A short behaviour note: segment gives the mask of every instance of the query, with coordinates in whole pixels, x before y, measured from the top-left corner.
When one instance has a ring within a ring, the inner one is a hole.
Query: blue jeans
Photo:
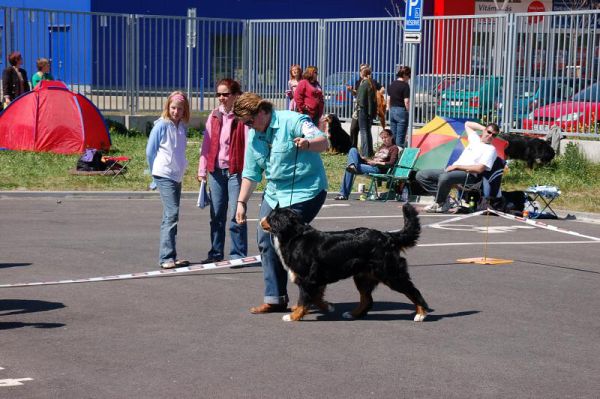
[[[347,165],[354,164],[359,173],[360,174],[377,173],[381,172],[378,167],[366,164],[359,154],[357,148],[350,148],[347,158]],[[340,194],[347,198],[348,198],[351,191],[352,186],[354,178],[353,174],[345,170],[341,185]]]
[[[163,213],[160,231],[159,260],[159,264],[172,260],[175,261],[177,257],[176,246],[177,224],[178,226],[180,200],[181,196],[182,184],[167,178],[157,176],[153,176],[159,191],[161,200],[163,207]]]
[[[208,253],[208,258],[224,260],[225,230],[228,219],[229,221],[229,230],[231,243],[230,248],[230,258],[235,259],[242,258],[247,256],[247,224],[238,224],[235,220],[235,212],[237,208],[237,200],[239,195],[241,183],[241,173],[230,174],[228,169],[221,169],[215,168],[214,172],[210,173],[210,177],[208,182],[211,196],[210,209],[210,225],[211,247]]]
[[[406,141],[406,136],[408,125],[408,112],[406,108],[402,107],[390,107],[390,128],[392,132],[397,146],[405,147]]]
[[[364,109],[360,109],[358,113],[359,133],[361,144],[361,148],[360,152],[363,157],[370,157],[374,154],[373,149],[373,140],[371,132],[372,119],[368,116],[366,111]]]
[[[265,285],[264,298],[264,303],[273,304],[283,304],[288,302],[287,287],[287,273],[283,267],[277,254],[272,244],[272,239],[270,234],[262,229],[259,222],[257,229],[257,240],[263,268],[263,277]],[[304,223],[309,223],[315,218],[325,201],[327,193],[324,190],[315,197],[307,201],[291,205],[291,209],[297,211],[301,217]],[[263,198],[259,213],[259,220],[268,215],[272,210],[267,201]]]

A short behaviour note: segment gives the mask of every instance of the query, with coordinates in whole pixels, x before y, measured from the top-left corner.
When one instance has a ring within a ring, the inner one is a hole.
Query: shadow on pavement
[[[37,300],[9,299],[0,300],[0,317],[47,311],[64,308],[66,306],[62,303]],[[0,330],[28,327],[41,328],[55,328],[65,326],[61,323],[34,323],[12,322],[0,322]]]
[[[358,320],[388,321],[395,320],[402,320],[413,321],[415,314],[415,308],[412,303],[394,302],[379,302],[375,301],[373,308],[367,315]],[[319,314],[314,321],[322,320],[335,321],[356,321],[342,318],[342,313],[350,311],[356,307],[358,303],[333,303],[335,310],[333,313],[325,314]],[[479,313],[481,312],[476,310],[444,314],[436,314],[433,308],[427,315],[425,322],[434,322],[445,318],[464,317]],[[404,311],[401,313],[380,313],[378,312],[398,311]]]
[[[28,266],[32,265],[32,263],[0,263],[0,269],[7,268],[17,267]]]

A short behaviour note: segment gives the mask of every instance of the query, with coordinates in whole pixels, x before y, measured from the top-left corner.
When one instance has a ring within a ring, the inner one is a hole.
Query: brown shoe
[[[270,304],[264,303],[261,305],[256,307],[252,307],[249,311],[253,314],[259,314],[279,312],[284,312],[288,311],[287,304],[288,303],[278,304]]]

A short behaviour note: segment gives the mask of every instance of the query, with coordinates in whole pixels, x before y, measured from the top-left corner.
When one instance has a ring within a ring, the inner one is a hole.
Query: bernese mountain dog
[[[322,120],[324,126],[322,130],[327,134],[330,144],[330,152],[335,153],[347,154],[351,147],[351,142],[350,137],[346,131],[342,127],[339,118],[334,114],[325,114]]]
[[[554,158],[555,152],[551,145],[546,141],[539,138],[517,135],[519,134],[504,134],[500,136],[509,143],[505,151],[506,156],[511,159],[524,160],[527,164],[528,168],[532,169],[534,165],[546,165]]]
[[[343,314],[343,318],[352,319],[366,315],[373,305],[372,293],[379,283],[383,283],[395,291],[405,294],[416,306],[416,314],[413,320],[419,322],[425,319],[429,307],[419,291],[414,285],[409,275],[406,261],[400,252],[415,245],[419,237],[421,228],[417,212],[413,206],[407,203],[403,205],[404,225],[402,230],[394,232],[385,232],[367,228],[359,228],[335,232],[323,232],[303,223],[297,213],[289,208],[276,208],[267,216],[261,220],[261,227],[272,234],[275,249],[292,282],[298,285],[300,291],[298,304],[292,309],[292,313],[283,316],[283,321],[296,321],[301,319],[307,314],[311,304],[326,312],[335,310],[332,305],[324,301],[324,294],[326,285],[352,276],[360,295],[360,302],[354,310]]]

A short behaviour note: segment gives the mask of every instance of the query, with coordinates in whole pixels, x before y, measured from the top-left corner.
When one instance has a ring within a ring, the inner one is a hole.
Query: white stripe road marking
[[[260,263],[260,256],[256,256],[246,258],[203,265],[199,264],[193,264],[189,266],[172,269],[167,269],[136,273],[98,277],[75,279],[40,282],[5,284],[0,285],[0,288],[9,288],[67,284],[74,283],[80,283],[134,279],[144,278],[156,276],[163,276],[177,273],[180,274],[220,268],[228,268],[241,265],[250,265]],[[487,245],[544,245],[567,244],[598,244],[600,241],[595,240],[593,241],[562,241],[522,242],[488,242]],[[462,246],[480,246],[485,244],[482,242],[455,242],[453,243],[444,243],[418,244],[417,247],[439,247]]]
[[[0,382],[0,388],[3,387],[11,387],[23,385],[22,381],[31,381],[34,379],[30,378],[19,378],[17,379],[11,378],[7,379],[1,379]]]
[[[566,244],[600,244],[600,241],[593,240],[591,241],[536,241],[504,242],[494,241],[496,242],[489,242],[486,244],[490,246],[495,245],[543,245]],[[484,245],[484,242],[457,242],[452,243],[444,243],[422,244],[418,244],[417,247],[437,247],[460,246],[469,246]]]

